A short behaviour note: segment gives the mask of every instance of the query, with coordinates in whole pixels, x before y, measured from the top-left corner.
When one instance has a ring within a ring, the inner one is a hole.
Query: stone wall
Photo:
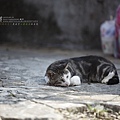
[[[114,0],[18,0],[20,1],[12,0],[1,0],[0,3],[0,15],[3,16],[12,16],[20,18],[22,17],[22,18],[30,20],[31,19],[35,19],[39,21],[39,25],[37,26],[21,26],[5,25],[0,26],[0,44],[9,44],[14,45],[38,47],[38,48],[45,47],[52,47],[74,49],[88,49],[99,48],[101,47],[100,42],[100,33],[99,28],[101,23],[108,19],[109,19],[110,14],[111,15],[115,16],[115,12],[117,7],[120,3],[120,1],[118,0],[112,1]]]

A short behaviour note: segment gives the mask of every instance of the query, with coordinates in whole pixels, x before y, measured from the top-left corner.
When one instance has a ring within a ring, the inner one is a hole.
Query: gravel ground
[[[118,112],[113,111],[112,109],[104,108],[105,107],[101,105],[97,105],[93,107],[92,105],[90,109],[90,106],[86,109],[81,112],[78,110],[74,111],[76,110],[72,111],[66,110],[62,110],[60,111],[63,115],[65,119],[66,120],[79,120],[77,119],[84,120],[120,120],[120,111]]]

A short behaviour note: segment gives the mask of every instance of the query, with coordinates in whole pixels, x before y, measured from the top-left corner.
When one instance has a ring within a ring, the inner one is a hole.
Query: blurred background
[[[101,49],[100,30],[100,26],[105,20],[109,20],[111,15],[115,18],[116,9],[120,3],[120,0],[0,0],[0,14],[1,18],[0,31],[0,45],[17,46],[23,47],[42,48],[48,48],[71,49]],[[9,18],[13,19],[12,23]],[[4,23],[3,25],[3,20],[7,20]],[[17,22],[15,21],[14,20],[17,19]],[[27,20],[27,25],[26,23]]]

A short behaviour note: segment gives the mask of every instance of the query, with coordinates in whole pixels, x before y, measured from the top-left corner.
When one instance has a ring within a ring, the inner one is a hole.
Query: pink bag
[[[116,12],[116,16],[115,27],[115,36],[114,49],[114,55],[116,58],[120,58],[120,5],[119,5]]]

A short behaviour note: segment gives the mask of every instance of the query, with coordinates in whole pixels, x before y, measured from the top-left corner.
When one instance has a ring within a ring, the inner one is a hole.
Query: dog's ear
[[[48,70],[46,74],[47,74],[48,78],[54,78],[52,77],[56,74],[51,70]]]

